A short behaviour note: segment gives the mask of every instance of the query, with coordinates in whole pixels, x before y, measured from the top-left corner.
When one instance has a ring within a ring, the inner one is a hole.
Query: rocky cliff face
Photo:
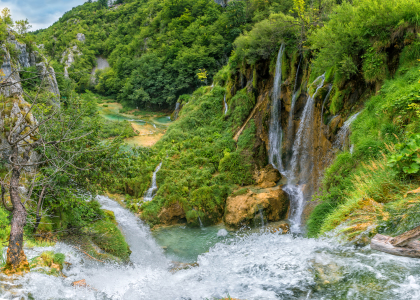
[[[8,159],[10,152],[10,147],[7,141],[7,135],[10,129],[18,123],[21,127],[27,125],[33,125],[37,122],[33,115],[29,111],[31,105],[24,99],[19,72],[20,68],[36,66],[38,70],[38,74],[44,76],[44,87],[49,90],[57,103],[59,103],[60,95],[57,82],[55,77],[55,73],[52,67],[47,67],[46,58],[34,51],[30,53],[27,50],[26,45],[17,41],[12,31],[9,31],[7,42],[15,46],[17,51],[17,57],[11,57],[10,53],[5,44],[1,46],[4,53],[3,62],[1,66],[0,81],[3,83],[0,88],[0,127],[1,131],[0,136],[0,156],[4,159]],[[29,136],[20,143],[32,143],[36,137]],[[37,155],[34,152],[30,154],[32,161],[36,160]]]
[[[60,63],[64,63],[64,76],[67,78],[69,78],[68,70],[74,62],[75,60],[75,55],[79,56],[83,54],[81,52],[78,48],[77,45],[74,45],[74,46],[68,49],[62,54],[62,59],[61,57]]]
[[[331,163],[340,146],[337,145],[337,135],[348,116],[358,110],[357,104],[366,90],[366,85],[351,81],[346,82],[344,89],[349,91],[342,99],[344,105],[342,110],[337,115],[333,116],[327,111],[330,100],[331,79],[326,80],[315,94],[317,83],[309,82],[310,73],[308,61],[291,61],[291,57],[285,57],[284,61],[287,65],[283,67],[284,71],[281,82],[279,121],[283,132],[281,151],[285,176],[290,177],[292,172],[296,174],[293,184],[299,185],[307,204],[303,213],[304,220],[317,203],[309,201],[313,195],[319,188],[324,171]],[[233,83],[229,92],[232,96],[241,89],[246,88],[249,93],[253,93],[257,99],[256,104],[247,121],[254,119],[257,129],[257,138],[253,152],[260,164],[255,166],[258,172],[265,166],[260,163],[264,161],[263,156],[269,152],[269,131],[271,114],[272,94],[274,83],[274,72],[268,60],[249,67],[233,76]],[[298,146],[302,148],[299,152],[295,152],[298,130],[302,123],[304,111],[310,97],[313,97],[313,105],[310,116],[306,112],[305,129],[300,132],[302,142]],[[240,135],[240,131],[248,125],[246,123],[237,134],[236,139]],[[298,163],[293,164],[292,160],[298,160]],[[288,182],[285,177],[282,182]]]

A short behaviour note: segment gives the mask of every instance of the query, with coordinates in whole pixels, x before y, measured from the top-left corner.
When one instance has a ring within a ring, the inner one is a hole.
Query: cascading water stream
[[[228,106],[226,100],[226,93],[224,96],[224,115],[226,115],[228,111]]]
[[[53,247],[45,248],[37,248],[27,252],[29,258],[42,251],[49,250],[64,253],[69,264],[62,272],[68,277],[49,276],[41,273],[31,272],[12,281],[6,277],[1,277],[0,299],[68,300],[73,299],[100,300],[148,300],[152,299],[167,300],[196,300],[225,298],[229,294],[232,298],[253,300],[296,299],[389,299],[412,300],[420,298],[420,261],[404,257],[399,257],[372,251],[367,248],[358,248],[343,246],[330,239],[310,239],[277,233],[263,232],[235,235],[224,242],[217,244],[208,251],[197,258],[199,266],[174,273],[169,272],[170,263],[152,237],[149,228],[131,213],[109,198],[98,195],[98,200],[105,209],[112,210],[119,225],[132,251],[131,258],[133,264],[101,263],[87,259],[85,255],[67,245],[60,243]],[[90,288],[76,288],[71,286],[72,281],[85,279]],[[220,230],[220,236],[229,235],[225,230]]]
[[[346,147],[346,142],[349,136],[350,132],[350,126],[360,113],[361,112],[358,112],[350,117],[347,121],[345,121],[343,125],[338,132],[334,142],[333,145],[334,148],[344,150]]]
[[[285,44],[282,44],[279,50],[277,58],[275,74],[274,81],[274,85],[272,94],[271,115],[269,130],[269,163],[273,165],[278,171],[283,171],[283,167],[281,155],[282,139],[282,132],[280,116],[281,104],[280,98],[281,92],[282,68],[282,61],[285,48]]]
[[[180,103],[178,102],[177,101],[174,113],[174,121],[178,118],[180,107]]]
[[[285,172],[288,180],[286,186],[282,188],[289,196],[291,204],[289,219],[291,223],[291,231],[297,233],[301,233],[301,221],[302,215],[305,205],[305,198],[302,189],[304,184],[306,184],[309,178],[307,177],[310,173],[313,165],[313,158],[311,155],[311,150],[313,138],[314,101],[319,89],[323,86],[325,79],[325,74],[318,77],[310,86],[317,84],[316,89],[313,95],[309,95],[302,114],[300,124],[298,129],[293,147],[293,152],[290,169]]]
[[[145,201],[149,201],[153,200],[154,194],[155,196],[155,191],[158,189],[156,180],[157,174],[157,173],[160,169],[162,165],[162,161],[156,168],[153,174],[152,178],[152,182],[151,187],[147,190],[146,194],[143,199]]]

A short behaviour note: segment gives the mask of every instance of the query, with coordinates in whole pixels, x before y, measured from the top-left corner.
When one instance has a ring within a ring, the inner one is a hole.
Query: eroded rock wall
[[[309,201],[320,186],[325,169],[331,164],[338,150],[334,145],[337,133],[349,115],[357,111],[357,104],[368,87],[364,84],[354,80],[346,82],[344,89],[349,91],[342,100],[344,103],[343,108],[337,115],[332,116],[327,113],[331,96],[329,92],[332,84],[326,80],[314,97],[313,112],[304,139],[308,146],[305,149],[305,155],[311,158],[305,161],[305,165],[300,167],[303,171],[297,170],[298,175],[295,183],[300,184],[307,203],[303,218],[307,216],[317,202]],[[287,71],[281,82],[281,110],[279,114],[279,121],[283,130],[282,159],[286,174],[291,167],[291,162],[298,129],[301,124],[303,111],[310,95],[314,90],[309,81],[310,73],[309,62],[303,61],[298,74],[289,71],[293,69],[297,71],[299,61],[292,62],[287,58]],[[257,127],[257,138],[254,149],[254,156],[261,155],[262,151],[255,152],[258,147],[264,147],[266,156],[269,150],[269,130],[271,114],[272,93],[274,82],[273,65],[268,60],[252,66],[247,66],[243,72],[239,71],[234,77],[230,92],[233,95],[245,86],[249,92],[254,94],[257,100],[255,107],[250,117],[254,120]],[[265,166],[256,165],[257,173]],[[296,96],[294,105],[292,105],[293,94]],[[286,183],[286,177],[281,181]]]

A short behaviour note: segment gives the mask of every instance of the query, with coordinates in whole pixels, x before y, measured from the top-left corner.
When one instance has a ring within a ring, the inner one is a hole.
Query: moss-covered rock
[[[131,252],[127,243],[126,242],[124,237],[121,232],[117,226],[114,222],[107,219],[103,219],[95,222],[82,230],[86,233],[91,241],[98,247],[105,252],[121,259],[124,261],[128,260]]]
[[[286,215],[289,205],[289,200],[287,194],[279,187],[253,191],[250,190],[245,194],[229,196],[227,200],[224,218],[226,225],[236,228],[245,225],[253,225],[253,221],[256,217],[257,221],[262,217],[265,221],[278,221],[286,217]],[[264,216],[255,216],[262,213]]]

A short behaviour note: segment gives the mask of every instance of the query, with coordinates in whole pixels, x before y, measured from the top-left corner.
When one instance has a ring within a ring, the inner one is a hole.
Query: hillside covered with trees
[[[51,253],[26,261],[27,246],[61,241],[89,259],[105,274],[116,272],[122,277],[134,274],[143,281],[138,286],[129,280],[114,290],[101,286],[103,280],[92,273],[91,265],[77,261],[77,273],[96,284],[93,299],[103,296],[116,297],[155,297],[156,285],[166,292],[162,299],[230,299],[230,291],[236,299],[349,299],[412,299],[404,289],[420,278],[413,260],[396,258],[365,247],[378,237],[387,239],[388,247],[412,257],[420,257],[417,229],[399,247],[391,243],[419,225],[420,185],[420,3],[416,0],[325,0],[315,1],[293,0],[124,0],[110,4],[105,1],[89,1],[69,11],[49,28],[28,33],[28,22],[13,22],[8,11],[3,11],[0,26],[0,39],[4,41],[0,93],[2,135],[0,241],[9,242],[8,259],[2,262],[8,272],[35,269],[50,259],[49,268],[59,260],[64,269],[61,255]],[[152,125],[139,118],[155,119],[162,115],[168,123],[154,145],[137,147],[123,142],[126,137],[146,138]],[[103,118],[101,111],[111,105],[119,108],[122,121]],[[192,261],[182,261],[182,252],[197,253]],[[283,283],[299,273],[300,283]],[[131,261],[130,271],[119,265]],[[193,290],[173,288],[190,284]],[[145,125],[145,134],[135,131]],[[70,282],[60,282],[66,290]],[[172,243],[185,244],[177,249]],[[46,296],[40,292],[34,299]],[[60,245],[53,249],[67,249]]]

